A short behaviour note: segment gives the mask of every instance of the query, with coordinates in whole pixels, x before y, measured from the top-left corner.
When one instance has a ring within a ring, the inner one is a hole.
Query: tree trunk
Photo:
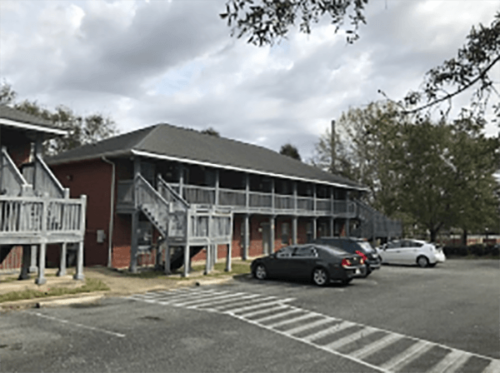
[[[462,244],[463,246],[467,246],[467,245],[468,237],[467,239],[468,234],[467,229],[463,229],[462,238]]]

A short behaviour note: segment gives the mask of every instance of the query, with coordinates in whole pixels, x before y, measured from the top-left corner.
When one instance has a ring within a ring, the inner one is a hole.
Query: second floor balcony
[[[271,192],[261,192],[213,187],[189,185],[176,183],[169,183],[170,187],[181,196],[190,206],[215,206],[231,208],[234,213],[253,213],[275,215],[319,216],[329,216],[343,218],[354,218],[356,214],[356,203],[348,200],[336,200],[332,198],[319,198],[312,196],[303,196],[295,194],[282,194]],[[134,205],[135,197],[133,180],[119,180],[118,185],[118,212],[130,211]]]

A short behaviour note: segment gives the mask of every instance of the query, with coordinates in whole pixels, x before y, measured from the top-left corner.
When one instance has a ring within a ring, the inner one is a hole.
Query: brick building
[[[265,148],[165,124],[159,124],[75,149],[51,158],[48,162],[57,177],[74,195],[87,194],[87,226],[85,238],[85,265],[129,266],[133,272],[140,264],[164,264],[166,271],[184,265],[184,274],[188,273],[190,258],[206,261],[208,271],[216,258],[251,257],[273,252],[284,245],[306,242],[318,236],[359,234],[383,237],[400,235],[401,225],[384,217],[353,197],[364,191],[363,187],[343,177],[328,173]]]

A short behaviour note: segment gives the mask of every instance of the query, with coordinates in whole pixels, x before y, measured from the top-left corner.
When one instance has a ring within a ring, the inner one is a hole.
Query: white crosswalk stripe
[[[429,373],[439,373],[454,372],[459,370],[465,363],[469,359],[471,355],[461,351],[453,350],[445,356],[440,362],[429,371]]]
[[[349,343],[353,342],[377,331],[377,329],[373,328],[366,327],[366,328],[339,339],[325,346],[325,347],[329,349],[336,350]]]
[[[467,363],[468,368],[473,362],[469,360],[474,356],[483,363],[487,359],[487,365],[480,373],[500,373],[500,360],[450,348],[446,346],[393,332],[331,317],[290,305],[294,298],[279,298],[275,296],[266,296],[259,294],[241,292],[217,291],[210,289],[190,289],[186,288],[169,291],[159,291],[132,295],[127,299],[168,306],[214,312],[228,315],[320,349],[352,360],[376,371],[385,372],[396,372],[405,371],[405,368],[424,360],[423,355],[436,347],[450,351],[426,371],[430,373],[459,373]],[[375,364],[369,359],[381,351],[385,351],[386,361]],[[350,343],[360,343],[362,347],[347,353],[341,353],[343,347],[351,348]],[[396,348],[402,340],[414,342],[403,350]],[[364,338],[371,335],[378,338],[363,345]],[[330,340],[329,344],[320,343],[323,338]],[[380,336],[375,336],[376,331]]]

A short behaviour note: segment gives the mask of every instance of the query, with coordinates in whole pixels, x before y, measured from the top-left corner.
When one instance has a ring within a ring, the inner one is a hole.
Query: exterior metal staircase
[[[364,202],[358,200],[356,201],[357,215],[361,223],[359,228],[352,230],[351,235],[353,236],[370,239],[381,238],[402,237],[402,225],[400,221],[390,219]]]

